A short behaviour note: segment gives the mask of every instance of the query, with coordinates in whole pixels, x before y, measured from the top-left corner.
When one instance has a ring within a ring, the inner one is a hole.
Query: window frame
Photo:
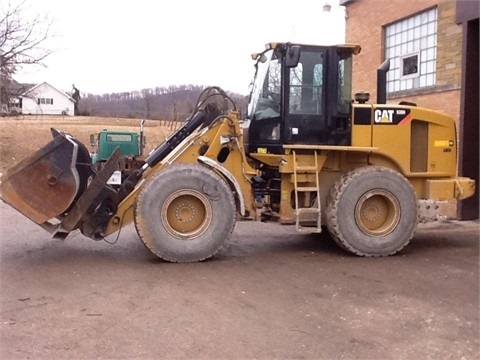
[[[415,52],[399,56],[401,66],[400,68],[401,70],[400,79],[407,79],[418,78],[420,75],[420,51],[416,51],[418,52]],[[405,65],[404,64],[405,59],[413,57],[415,56],[417,57],[416,64],[416,72],[408,74],[404,74]]]
[[[41,97],[43,98],[37,98],[37,104],[40,105],[53,105],[53,98],[47,98]]]
[[[437,84],[436,74],[437,73],[438,26],[438,7],[435,6],[388,24],[383,26],[383,49],[385,59],[390,59],[391,65],[390,71],[387,74],[387,95],[390,97],[395,97],[397,93],[414,92],[421,92]],[[404,75],[404,60],[408,58],[417,55],[417,72]]]

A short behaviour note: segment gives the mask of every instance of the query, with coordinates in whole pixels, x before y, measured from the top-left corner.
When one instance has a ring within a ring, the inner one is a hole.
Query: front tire
[[[413,237],[417,224],[417,200],[415,192],[408,180],[400,174],[388,168],[371,166],[358,169],[348,173],[340,178],[331,190],[327,202],[327,228],[337,244],[344,249],[359,256],[386,256],[395,254],[404,248]]]
[[[196,164],[179,164],[169,166],[155,175],[145,184],[137,198],[134,214],[135,226],[142,241],[151,252],[161,259],[172,262],[193,262],[208,259],[220,251],[232,233],[235,224],[236,210],[232,192],[225,181],[218,174],[206,167]]]

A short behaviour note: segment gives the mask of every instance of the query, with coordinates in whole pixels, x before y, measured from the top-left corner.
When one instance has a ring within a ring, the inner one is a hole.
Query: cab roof
[[[267,50],[277,48],[278,46],[287,45],[296,45],[304,47],[318,47],[339,48],[350,49],[354,55],[358,55],[361,51],[361,46],[358,44],[348,43],[344,44],[330,45],[320,45],[304,44],[285,42],[270,42],[265,45],[265,46]],[[255,60],[258,57],[259,53],[253,53],[251,58]]]

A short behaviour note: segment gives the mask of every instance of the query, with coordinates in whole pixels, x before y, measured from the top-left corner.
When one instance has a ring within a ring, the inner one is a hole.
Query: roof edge
[[[49,83],[45,81],[35,85],[22,93],[22,94],[19,95],[19,97],[26,97],[25,95],[30,92],[44,84],[48,85],[56,91],[75,103],[77,101],[64,92],[53,86]]]

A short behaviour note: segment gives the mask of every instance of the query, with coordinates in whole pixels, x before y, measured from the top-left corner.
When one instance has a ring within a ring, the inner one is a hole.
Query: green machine
[[[97,152],[92,155],[92,163],[94,164],[98,162],[106,161],[118,146],[120,149],[121,155],[139,157],[142,152],[142,147],[139,134],[135,132],[123,131],[115,131],[104,129],[95,136],[95,134],[90,134],[90,139],[91,145],[97,147]]]
[[[113,173],[109,181],[110,185],[121,185],[123,179],[129,175],[131,171],[142,166],[144,162],[141,158],[146,144],[146,138],[143,130],[144,120],[142,120],[140,126],[140,134],[134,131],[116,130],[110,130],[104,129],[97,134],[90,134],[90,144],[95,150],[90,154],[93,167],[98,171],[102,169],[105,163],[111,156],[114,151],[118,148],[120,152],[119,168]]]

